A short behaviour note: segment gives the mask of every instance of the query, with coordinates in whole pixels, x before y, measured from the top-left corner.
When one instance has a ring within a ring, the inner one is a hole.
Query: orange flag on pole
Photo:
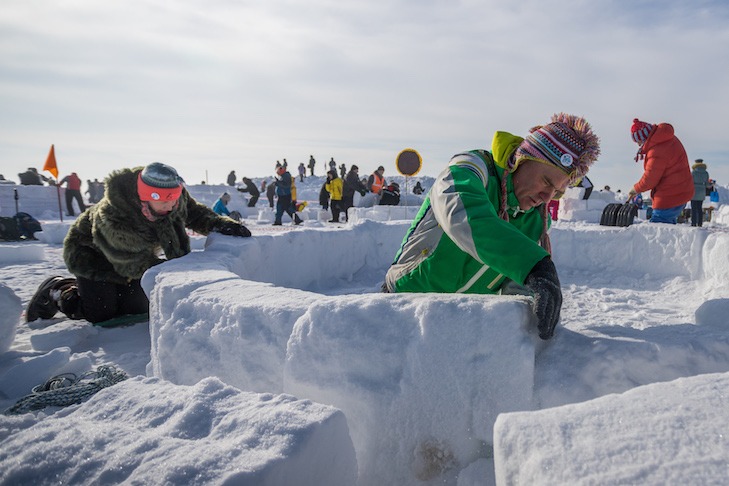
[[[58,179],[58,170],[57,165],[54,148],[54,146],[52,143],[50,150],[43,168],[44,171],[47,171],[54,175],[55,178]]]

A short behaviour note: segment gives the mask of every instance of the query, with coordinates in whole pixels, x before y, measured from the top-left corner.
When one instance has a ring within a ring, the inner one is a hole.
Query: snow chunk
[[[729,386],[729,373],[678,379],[669,383],[652,384],[634,389],[620,395],[605,396],[588,402],[533,412],[509,413],[500,415],[495,423],[494,438],[495,468],[497,484],[632,484],[653,485],[676,484],[723,484],[726,480],[729,451],[729,398],[725,391]]]
[[[337,409],[284,395],[258,394],[240,391],[210,377],[193,386],[178,386],[153,378],[137,377],[102,390],[86,402],[50,416],[7,438],[0,452],[0,468],[3,472],[3,482],[10,484],[40,484],[42,477],[55,484],[223,484],[256,485],[294,484],[305,486],[354,485],[356,478],[356,460],[344,416]],[[5,422],[13,421],[12,426],[19,427],[17,420],[2,416],[0,420],[0,431],[8,426]]]
[[[9,350],[15,338],[17,327],[22,311],[21,299],[8,287],[4,284],[0,284],[0,309],[3,309],[0,313],[0,354]]]
[[[729,314],[729,298],[722,298],[720,299],[709,300],[705,302],[696,310],[695,315],[696,324],[702,326],[712,327],[719,331],[724,331],[729,330],[729,321],[726,319]]]

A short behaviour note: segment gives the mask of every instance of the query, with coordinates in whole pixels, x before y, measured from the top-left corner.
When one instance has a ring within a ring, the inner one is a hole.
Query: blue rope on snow
[[[44,383],[33,388],[31,394],[20,399],[16,404],[5,411],[4,415],[16,415],[42,409],[48,406],[56,406],[60,407],[80,403],[100,390],[130,378],[125,372],[112,365],[103,365],[98,367],[96,371],[90,371],[78,377],[74,374],[68,373],[55,376]]]

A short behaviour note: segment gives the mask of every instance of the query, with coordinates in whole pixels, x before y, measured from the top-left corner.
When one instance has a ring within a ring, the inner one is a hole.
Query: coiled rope
[[[33,388],[31,394],[22,398],[14,405],[5,411],[4,415],[16,415],[42,409],[48,406],[56,406],[61,407],[79,403],[103,389],[130,378],[125,372],[112,365],[103,365],[98,367],[96,371],[89,371],[78,377],[74,374],[68,373],[55,376],[44,383]]]

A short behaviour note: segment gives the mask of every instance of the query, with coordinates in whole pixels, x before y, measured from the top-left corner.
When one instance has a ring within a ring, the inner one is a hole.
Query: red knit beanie
[[[650,134],[654,129],[654,125],[641,121],[637,118],[633,119],[633,124],[631,128],[631,134],[632,138],[637,144],[642,145],[647,139]]]

